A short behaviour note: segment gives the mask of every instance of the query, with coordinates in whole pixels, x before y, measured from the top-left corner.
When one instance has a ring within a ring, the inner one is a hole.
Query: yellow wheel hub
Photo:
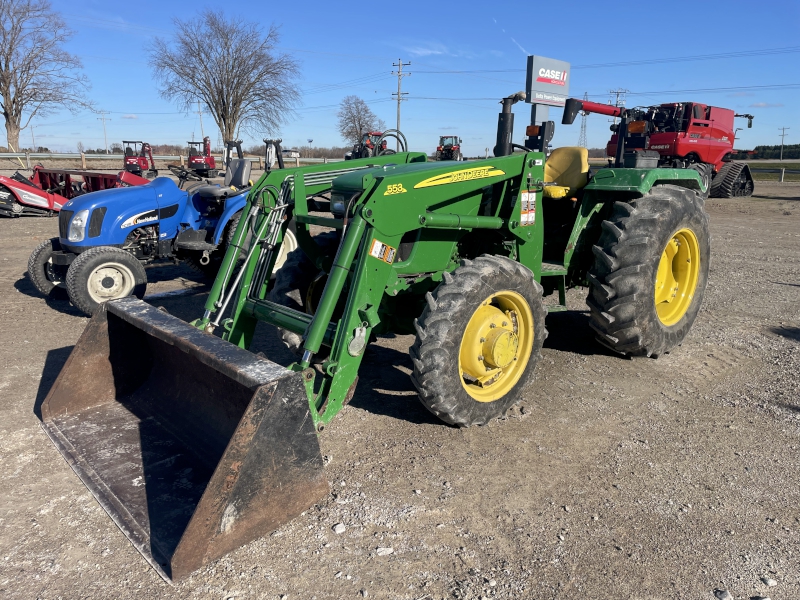
[[[697,285],[700,268],[700,253],[698,241],[694,233],[688,229],[681,229],[673,235],[662,252],[656,277],[654,298],[657,314],[663,325],[668,326],[676,324],[685,314],[691,305]]]
[[[526,368],[533,345],[534,331],[533,314],[524,296],[512,291],[502,291],[493,294],[483,301],[471,317],[464,332],[459,350],[459,373],[463,387],[471,397],[480,402],[490,402],[505,396],[519,380]]]

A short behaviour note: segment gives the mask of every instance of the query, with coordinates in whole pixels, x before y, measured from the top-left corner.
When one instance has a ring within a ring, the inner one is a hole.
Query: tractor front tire
[[[615,351],[623,354],[656,358],[680,344],[688,333],[701,307],[708,278],[710,253],[709,220],[704,210],[702,196],[684,188],[660,184],[643,197],[625,202],[615,202],[610,218],[602,223],[602,233],[597,245],[593,247],[595,262],[589,274],[590,288],[587,303],[591,312],[590,326],[595,330],[599,342]]]
[[[310,259],[299,246],[287,254],[284,261],[275,275],[274,285],[270,293],[270,300],[284,306],[309,314],[313,313],[325,283],[325,275]],[[302,353],[303,338],[299,334],[279,328],[279,336],[281,340],[290,350],[298,355]],[[338,242],[337,232],[325,232],[314,237],[315,242],[331,254],[335,253]],[[323,347],[315,358],[327,356],[327,349]]]
[[[130,252],[114,247],[99,246],[82,252],[70,265],[66,278],[66,286],[70,301],[80,310],[88,315],[92,316],[102,302],[134,295],[139,298],[143,298],[146,290],[147,278],[144,267]]]
[[[521,264],[505,257],[490,255],[483,255],[472,261],[466,260],[451,274],[447,273],[435,291],[426,295],[427,305],[422,314],[415,322],[417,337],[409,351],[415,368],[412,377],[424,406],[443,421],[462,427],[485,424],[496,418],[504,416],[508,409],[520,400],[520,392],[532,377],[544,340],[547,336],[541,286],[534,280],[532,272]]]
[[[42,242],[30,255],[28,263],[28,274],[29,278],[38,291],[46,297],[51,298],[60,294],[65,296],[67,266],[54,265],[52,261],[52,254],[61,250],[60,239],[56,237]]]

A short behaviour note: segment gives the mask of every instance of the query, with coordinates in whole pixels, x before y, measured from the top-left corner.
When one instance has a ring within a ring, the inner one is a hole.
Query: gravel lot
[[[413,600],[464,598],[712,599],[726,589],[734,599],[769,596],[773,600],[800,599],[800,184],[758,185],[756,198],[708,201],[713,233],[711,276],[704,306],[684,346],[659,359],[624,359],[606,352],[591,337],[583,290],[573,290],[567,298],[574,311],[548,316],[549,333],[535,380],[510,416],[484,427],[459,430],[441,424],[419,404],[410,380],[409,336],[381,339],[368,353],[354,400],[319,437],[333,491],[328,498],[279,530],[236,551],[171,588],[148,566],[76,477],[39,426],[35,412],[88,321],[64,300],[44,300],[24,275],[29,252],[42,240],[57,235],[56,218],[0,220],[0,283],[2,326],[0,393],[0,594],[4,598],[100,598],[330,599],[362,597]],[[161,267],[149,270],[151,301],[186,320],[200,316],[208,287],[187,267]],[[265,326],[255,347],[279,362],[289,359]],[[157,295],[185,288],[185,295]]]

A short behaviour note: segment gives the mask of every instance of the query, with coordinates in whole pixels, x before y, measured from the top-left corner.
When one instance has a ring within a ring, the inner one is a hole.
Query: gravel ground
[[[713,236],[711,276],[704,306],[684,346],[659,359],[624,359],[603,350],[590,335],[584,290],[572,290],[567,299],[573,311],[548,316],[549,333],[535,381],[506,419],[462,431],[440,423],[419,404],[410,380],[409,335],[382,339],[368,352],[355,398],[319,438],[333,491],[325,500],[279,530],[236,551],[171,588],[147,565],[76,477],[41,429],[35,412],[88,321],[65,301],[41,299],[25,276],[28,254],[41,240],[57,235],[56,219],[32,218],[0,221],[0,284],[2,324],[0,399],[0,594],[4,598],[99,598],[330,599],[362,597],[413,600],[472,598],[709,599],[767,597],[777,600],[800,599],[800,209],[800,185],[760,185],[756,198],[708,201]],[[161,267],[149,270],[151,301],[186,319],[200,316],[208,287],[186,267]],[[280,362],[289,359],[265,326],[253,347]]]

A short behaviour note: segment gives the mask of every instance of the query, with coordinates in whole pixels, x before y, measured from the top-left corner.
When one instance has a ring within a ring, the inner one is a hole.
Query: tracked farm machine
[[[198,176],[203,178],[214,177],[217,175],[215,158],[211,153],[211,144],[209,136],[205,136],[201,142],[190,141],[186,142],[189,148],[188,155],[188,168]]]
[[[607,145],[607,155],[625,166],[659,166],[694,169],[699,173],[711,197],[752,196],[754,189],[754,182],[747,162],[732,161],[735,134],[734,117],[748,118],[748,127],[752,127],[753,116],[748,114],[734,114],[733,110],[689,102],[664,104],[629,109],[574,99],[569,99],[566,111],[575,116],[578,111],[601,114],[620,118],[620,123],[612,125],[613,134]]]
[[[158,173],[153,159],[152,150],[150,144],[142,141],[123,141],[124,149],[124,170],[138,176],[150,179],[157,177]]]
[[[461,163],[426,162],[424,154],[407,153],[265,173],[253,187],[202,314],[190,325],[134,297],[108,302],[95,313],[40,409],[45,430],[88,488],[141,553],[166,578],[177,579],[299,515],[329,492],[318,437],[353,396],[363,356],[378,334],[398,333],[415,335],[410,353],[419,400],[445,423],[466,427],[499,418],[526,394],[536,394],[535,373],[546,334],[546,312],[566,309],[566,289],[587,285],[592,328],[602,344],[623,355],[658,357],[682,342],[700,310],[709,270],[709,233],[701,174],[689,169],[612,167],[591,174],[584,148],[558,148],[547,157],[544,151],[554,123],[531,124],[525,146],[512,145],[510,106],[500,117],[496,157]],[[284,366],[248,351],[260,322],[276,327],[297,360]],[[268,283],[292,219],[299,247],[290,253],[270,292]],[[543,295],[556,292],[558,301],[545,307]],[[329,227],[329,232],[312,236],[313,226]]]

